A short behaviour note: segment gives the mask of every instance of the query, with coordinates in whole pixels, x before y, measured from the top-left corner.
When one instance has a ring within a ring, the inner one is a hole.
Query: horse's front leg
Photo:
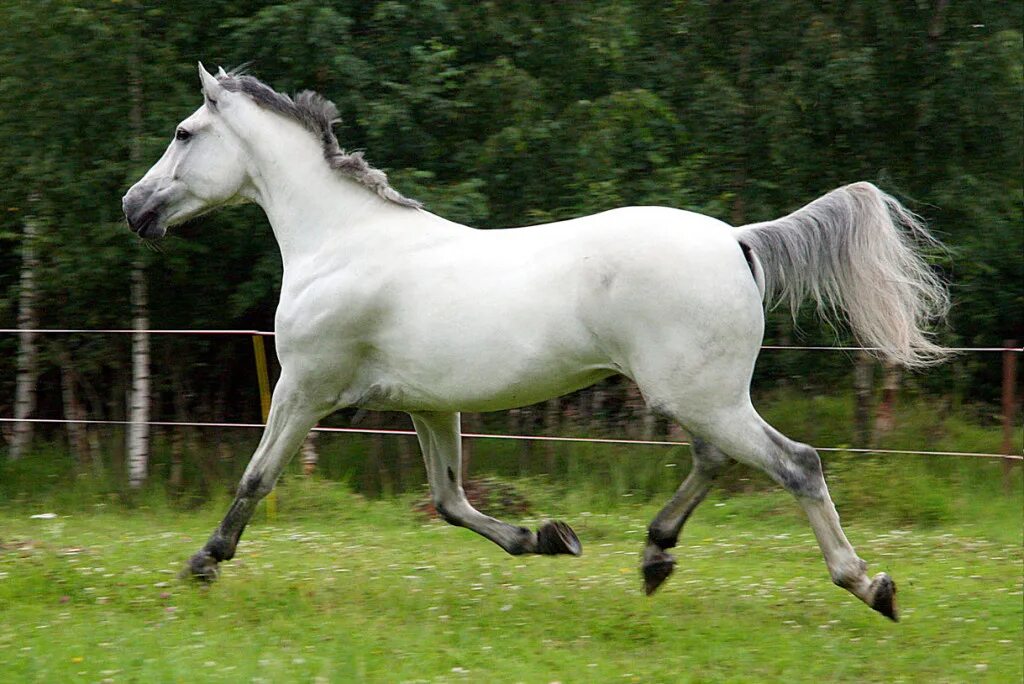
[[[217,577],[217,564],[233,557],[242,532],[252,516],[258,502],[270,492],[286,464],[297,451],[309,431],[328,410],[321,411],[283,375],[275,388],[270,413],[261,440],[242,477],[235,499],[223,520],[199,552],[191,557],[183,573],[204,581],[212,581]]]
[[[512,555],[531,553],[552,555],[557,554],[581,555],[581,545],[576,535],[568,525],[562,522],[550,521],[541,526],[536,533],[526,528],[512,525],[483,514],[473,508],[466,497],[462,486],[460,418],[459,413],[419,413],[411,415],[423,453],[434,504],[439,515],[448,523],[470,529],[492,541]]]

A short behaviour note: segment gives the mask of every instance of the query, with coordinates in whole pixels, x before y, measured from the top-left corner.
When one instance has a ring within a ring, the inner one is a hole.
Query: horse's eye
[[[186,141],[192,137],[192,134],[187,130],[183,128],[177,128],[175,135],[176,140],[181,141]]]

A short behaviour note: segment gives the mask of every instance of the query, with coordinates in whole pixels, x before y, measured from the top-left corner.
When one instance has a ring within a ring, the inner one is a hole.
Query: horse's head
[[[219,81],[199,63],[199,72],[205,103],[176,127],[174,138],[162,156],[137,183],[130,188],[123,199],[123,209],[130,229],[146,239],[162,237],[168,228],[220,206],[245,201],[251,197],[251,182],[247,167],[246,149],[234,127],[227,123],[228,114],[233,120],[244,121],[245,109],[256,106],[242,94],[226,90]]]

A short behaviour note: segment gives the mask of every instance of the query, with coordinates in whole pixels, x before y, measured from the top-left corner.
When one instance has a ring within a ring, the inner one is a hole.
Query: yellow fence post
[[[260,395],[262,420],[265,425],[268,420],[271,403],[271,395],[267,360],[263,336],[257,334],[252,337]],[[277,512],[277,493],[276,488],[269,493],[266,499],[266,511],[268,520],[272,521],[276,520]]]
[[[1014,427],[1014,417],[1017,406],[1015,395],[1015,390],[1017,383],[1017,367],[1016,348],[1018,344],[1018,340],[1005,340],[1003,355],[1003,374],[1002,397],[1003,419],[1003,437],[1002,452],[1008,456],[1014,453],[1013,437]],[[1009,493],[1012,489],[1012,459],[1003,459],[1003,482],[1005,490]]]

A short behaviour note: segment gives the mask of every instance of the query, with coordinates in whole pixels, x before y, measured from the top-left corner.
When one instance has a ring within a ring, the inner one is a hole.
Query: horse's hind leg
[[[807,514],[834,583],[851,592],[875,610],[895,621],[897,617],[894,583],[887,573],[880,573],[870,580],[866,574],[867,563],[860,559],[845,535],[824,479],[819,456],[812,447],[790,440],[762,420],[749,405],[743,409],[730,414],[725,420],[717,420],[708,430],[708,436],[725,452],[740,462],[760,468],[794,495]]]
[[[529,529],[508,524],[479,512],[469,503],[462,488],[460,418],[459,413],[420,413],[411,414],[423,452],[434,505],[439,515],[448,523],[470,529],[492,541],[512,555],[531,553],[551,555],[560,554],[581,555],[581,544],[572,529],[563,522],[548,522],[535,533]]]
[[[675,559],[667,550],[676,546],[680,532],[687,519],[707,494],[714,480],[729,461],[728,457],[712,445],[699,438],[693,438],[692,443],[692,469],[670,501],[663,507],[649,526],[647,541],[642,554],[642,569],[646,594],[650,595],[667,579],[674,569]]]
[[[788,439],[766,424],[765,430],[771,440],[789,459],[773,465],[767,472],[791,492],[805,510],[815,534],[834,583],[848,590],[877,611],[894,621],[899,620],[895,599],[896,587],[889,575],[883,572],[870,579],[866,576],[867,563],[859,558],[844,533],[837,512],[829,494],[823,475],[819,456],[812,447]]]

